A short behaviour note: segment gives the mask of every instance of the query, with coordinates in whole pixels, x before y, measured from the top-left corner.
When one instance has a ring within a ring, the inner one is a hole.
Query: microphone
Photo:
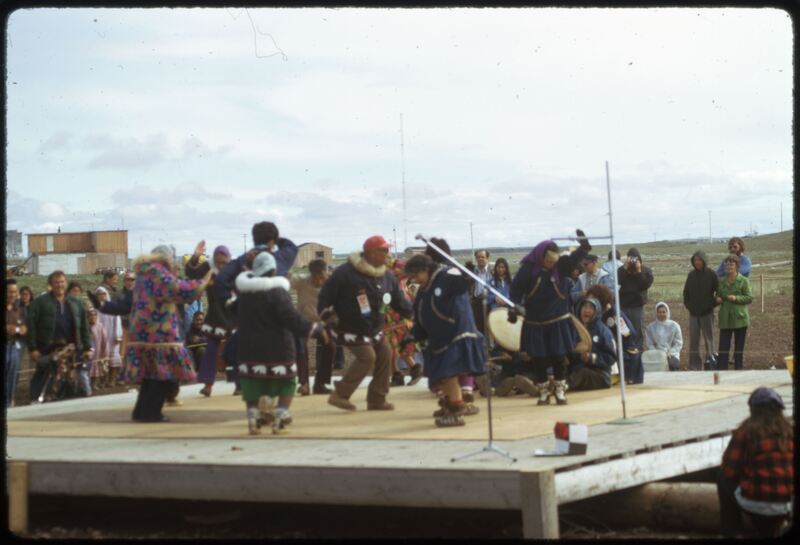
[[[419,240],[426,241],[422,234],[417,234],[415,237],[416,240]]]

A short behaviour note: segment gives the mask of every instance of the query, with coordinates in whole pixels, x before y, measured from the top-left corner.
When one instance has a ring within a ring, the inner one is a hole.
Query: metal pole
[[[394,258],[397,259],[397,236],[396,229],[393,225],[394,250]]]
[[[473,230],[473,223],[474,222],[470,221],[470,229],[471,249],[473,257],[475,253],[474,243]]]
[[[761,311],[763,314],[764,310],[764,275],[760,273],[760,282],[761,302]]]
[[[625,387],[624,360],[622,341],[621,324],[622,323],[619,296],[619,284],[617,268],[614,266],[613,271],[614,284],[615,288],[614,301],[616,317],[618,366],[620,373],[620,379],[621,397],[623,413],[623,419],[627,418],[626,408]],[[611,249],[612,257],[616,258],[616,248],[613,230],[613,218],[609,169],[609,165],[606,160],[605,164],[608,202],[609,227],[611,239]]]
[[[403,229],[404,227],[404,247],[408,247],[407,228],[407,215],[406,192],[404,164],[404,144],[403,121],[403,112],[400,115],[400,136],[401,158],[401,171],[402,193]]]
[[[708,211],[709,223],[709,243],[713,243],[712,237],[711,224],[711,210]]]
[[[246,234],[242,234],[243,238],[243,250],[246,254],[247,251]]]
[[[419,234],[414,237],[418,240],[421,240],[436,251],[456,267],[479,283],[486,289],[492,292],[497,297],[507,304],[510,308],[514,308],[519,314],[524,316],[524,307],[515,303],[496,290],[462,265],[451,256],[445,252],[435,244],[429,241],[422,235]]]

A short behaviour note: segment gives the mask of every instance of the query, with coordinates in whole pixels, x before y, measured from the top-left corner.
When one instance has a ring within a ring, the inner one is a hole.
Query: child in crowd
[[[205,322],[205,313],[201,311],[197,311],[193,315],[190,328],[187,332],[186,337],[185,344],[193,360],[195,371],[199,372],[200,365],[206,352],[206,336],[203,330],[203,326]]]
[[[668,367],[670,371],[675,371],[679,370],[679,363],[680,353],[683,343],[683,339],[680,325],[676,322],[670,319],[671,316],[669,306],[664,301],[660,301],[655,305],[656,319],[647,326],[645,339],[647,350],[661,350],[667,354]]]
[[[297,387],[297,368],[294,336],[306,337],[313,336],[328,343],[327,335],[321,322],[311,322],[302,316],[294,307],[289,293],[290,283],[285,277],[275,276],[276,260],[269,252],[262,252],[254,259],[251,271],[244,271],[237,276],[235,284],[238,295],[238,329],[237,364],[242,396],[247,406],[248,429],[251,435],[259,434],[262,424],[272,423],[272,429],[275,434],[293,421],[289,409]],[[272,405],[277,398],[277,407],[273,412]]]
[[[103,380],[108,372],[108,350],[107,333],[104,325],[102,321],[98,319],[98,314],[96,308],[91,308],[87,314],[88,323],[90,327],[91,344],[92,344],[90,360],[89,375],[92,388],[97,389],[103,384]]]
[[[731,537],[743,534],[742,513],[746,513],[761,538],[774,538],[780,535],[783,524],[792,511],[794,466],[793,455],[793,426],[783,413],[785,407],[780,395],[771,388],[760,387],[753,391],[748,400],[750,415],[734,432],[724,453],[717,486],[720,505],[720,524],[723,537]]]
[[[119,350],[122,337],[122,324],[119,316],[108,314],[103,314],[98,318],[103,325],[106,331],[106,350],[109,363],[106,374],[104,378],[105,386],[110,388],[118,384],[119,380],[119,374],[122,369],[122,363]],[[107,288],[101,285],[96,288],[95,293],[101,305],[107,301],[111,300],[110,294]]]

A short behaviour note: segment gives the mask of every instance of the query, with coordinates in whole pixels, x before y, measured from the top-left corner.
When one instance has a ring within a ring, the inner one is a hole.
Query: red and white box
[[[580,424],[572,423],[557,422],[554,429],[556,448],[557,453],[563,455],[573,455],[586,454],[588,446],[588,426]]]

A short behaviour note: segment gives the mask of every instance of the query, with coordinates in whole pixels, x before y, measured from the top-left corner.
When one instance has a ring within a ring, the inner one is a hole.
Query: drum
[[[519,352],[521,343],[521,337],[523,321],[523,317],[519,316],[515,324],[508,322],[508,307],[498,307],[490,312],[488,316],[488,329],[497,344],[507,350],[514,352]]]
[[[580,338],[579,342],[575,345],[574,352],[582,353],[590,351],[592,346],[592,339],[587,329],[575,315],[570,315]]]
[[[519,316],[515,324],[508,322],[508,307],[498,307],[490,312],[488,318],[488,329],[497,343],[504,349],[514,352],[520,352],[523,318]],[[590,334],[583,324],[573,315],[571,317],[578,333],[580,339],[573,351],[577,352],[586,352],[591,350],[592,342]]]

